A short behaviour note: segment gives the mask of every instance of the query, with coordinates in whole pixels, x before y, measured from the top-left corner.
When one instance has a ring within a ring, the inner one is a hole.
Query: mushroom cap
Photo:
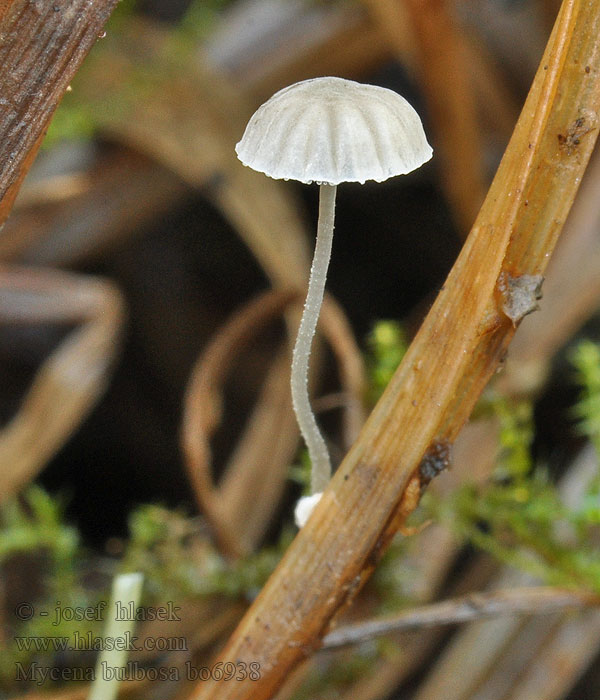
[[[260,107],[251,118],[241,140],[236,146],[236,152],[242,163],[275,179],[292,179],[308,184],[315,182],[336,185],[343,182],[383,181],[391,177],[410,172],[431,158],[432,150],[426,139],[421,121],[416,111],[402,96],[388,89],[334,77],[322,77],[296,83],[279,91]]]

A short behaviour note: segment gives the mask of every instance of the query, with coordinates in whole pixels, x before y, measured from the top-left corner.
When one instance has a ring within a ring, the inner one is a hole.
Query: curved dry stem
[[[343,447],[346,452],[356,439],[366,419],[364,400],[367,385],[363,357],[345,313],[339,304],[331,295],[325,294],[321,311],[320,324],[325,335],[334,353],[338,366],[338,372],[343,392],[344,400],[342,404],[344,408],[343,421]]]
[[[118,290],[109,281],[65,272],[14,267],[0,270],[0,324],[55,323],[80,323],[43,363],[30,386],[18,412],[0,432],[0,501],[16,492],[34,478],[80,424],[105,389],[116,353],[124,315],[123,300]]]
[[[295,290],[275,290],[260,296],[236,314],[215,336],[194,366],[185,397],[181,439],[185,462],[196,499],[209,524],[221,551],[228,556],[239,556],[255,546],[254,536],[243,536],[242,530],[246,530],[248,514],[243,529],[236,519],[236,509],[232,507],[232,498],[226,496],[214,484],[211,472],[210,438],[220,421],[222,410],[221,386],[231,364],[251,337],[270,321],[280,315],[289,303],[299,295]],[[280,491],[284,479],[278,453],[270,439],[270,450],[265,454],[266,442],[254,431],[252,418],[247,429],[253,432],[252,441],[259,440],[263,454],[248,459],[248,450],[244,461],[234,460],[237,465],[235,469],[228,467],[223,478],[223,488],[234,479],[245,482],[244,472],[265,464],[269,464],[268,483],[275,481],[280,485],[275,491]],[[293,426],[291,407],[286,411],[276,386],[275,393],[269,391],[271,398],[267,411],[270,438],[275,428],[283,440]],[[266,379],[266,387],[277,382],[276,376],[285,371],[282,389],[288,396],[288,381],[287,368],[281,368],[277,361]],[[254,505],[259,509],[271,488],[264,488],[254,497]],[[295,450],[297,437],[293,435],[290,447]],[[260,532],[261,526],[255,525],[249,530]],[[292,425],[287,425],[286,412],[292,419]],[[247,433],[241,440],[247,443]],[[246,446],[253,454],[256,449]]]

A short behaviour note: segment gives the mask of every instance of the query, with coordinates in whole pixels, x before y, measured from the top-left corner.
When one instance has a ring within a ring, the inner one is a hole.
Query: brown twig
[[[600,203],[597,196],[600,179],[600,153],[596,146],[574,203],[548,268],[540,312],[527,317],[513,340],[505,370],[496,379],[495,390],[520,395],[528,395],[540,387],[553,354],[571,337],[574,330],[598,308],[600,295],[598,271],[600,249],[596,240],[600,217]],[[463,466],[470,465],[469,481],[480,482],[488,478],[498,448],[497,427],[488,421],[477,420],[465,426],[454,447],[453,470],[432,485],[441,498],[468,477]],[[439,573],[430,568],[451,561],[457,550],[455,541],[440,528],[427,528],[413,544],[416,561],[411,561],[411,567],[418,571],[417,580],[422,579],[428,593],[435,591],[441,579]],[[391,693],[414,667],[406,666],[404,644],[398,660],[395,656],[380,661],[372,684],[360,681],[358,688],[368,687],[364,699],[379,697],[375,690],[369,695],[370,688],[377,686],[384,693]],[[561,658],[568,658],[574,673],[583,668],[589,654],[595,654],[594,636],[597,632],[593,614],[579,621],[578,643],[561,652]],[[441,674],[445,677],[454,677],[465,656],[480,643],[478,627],[472,648],[458,650],[456,668]],[[489,681],[489,686],[499,690],[503,664]],[[447,686],[444,690],[434,689],[426,690],[425,697],[430,692],[448,695]],[[569,687],[565,673],[559,673],[564,690]],[[364,698],[361,693],[353,687],[349,696]],[[556,682],[545,672],[546,684],[555,686]],[[483,635],[499,640],[499,631]],[[530,666],[537,669],[539,661],[532,661]],[[515,581],[515,585],[526,585],[526,581]],[[507,663],[513,667],[514,659]],[[532,697],[541,697],[539,692]]]
[[[581,0],[565,1],[510,143],[475,225],[441,292],[394,377],[312,515],[223,650],[220,658],[260,663],[262,679],[230,685],[209,681],[196,688],[194,699],[270,698],[290,670],[317,646],[333,615],[358,592],[397,530],[417,504],[422,485],[419,465],[428,451],[453,441],[472,410],[474,403],[501,360],[520,320],[513,302],[529,301],[521,309],[521,313],[535,306],[535,295],[512,290],[505,283],[528,275],[525,281],[542,274],[567,214],[596,139],[600,104],[600,7]],[[579,137],[574,133],[582,119],[589,131]]]
[[[512,342],[506,368],[496,379],[495,389],[525,396],[538,388],[553,354],[571,335],[574,329],[599,306],[597,233],[600,207],[597,195],[600,172],[600,154],[596,147],[576,199],[548,268],[540,312],[527,317]],[[466,425],[453,448],[453,469],[432,485],[440,498],[467,478],[473,482],[480,482],[488,478],[498,448],[497,425],[488,421],[477,420]],[[413,544],[414,555],[409,564],[418,573],[415,586],[427,596],[438,588],[442,577],[433,567],[447,565],[457,552],[457,542],[439,526],[425,530]],[[401,652],[379,662],[372,684],[364,681],[351,689],[348,697],[369,700],[392,692],[415,667],[406,664],[406,651],[404,643]],[[581,621],[576,648],[563,649],[561,656],[574,657],[578,649],[584,659],[570,661],[573,669],[582,668],[588,653],[595,653],[593,616]],[[498,689],[503,666],[490,682],[490,687]],[[457,668],[471,651],[463,649],[458,653]],[[559,673],[565,688],[569,687],[564,673]],[[444,677],[456,677],[454,669]],[[537,668],[539,664],[532,661],[529,666]],[[448,696],[447,686],[440,694]],[[500,632],[489,634],[498,639]],[[468,476],[464,468],[467,464],[470,469]],[[411,645],[416,641],[413,634],[410,641]],[[478,648],[476,638],[472,648]],[[521,586],[527,582],[514,582]]]
[[[22,181],[35,157],[49,121],[57,105],[82,61],[95,43],[117,0],[101,0],[91,3],[87,0],[62,0],[41,3],[28,0],[13,0],[0,8],[0,64],[2,68],[0,91],[3,99],[0,116],[0,224],[6,220]]]
[[[506,371],[499,379],[499,388],[507,393],[520,394],[537,391],[542,384],[549,370],[552,357],[600,306],[600,278],[598,271],[600,264],[600,244],[597,233],[600,226],[600,201],[598,194],[600,187],[600,151],[596,148],[586,172],[576,200],[547,271],[544,293],[540,311],[527,320],[516,336],[507,362]]]
[[[409,629],[461,623],[488,617],[547,614],[572,609],[600,605],[600,597],[589,593],[549,587],[527,587],[489,593],[472,593],[462,597],[419,607],[382,618],[343,626],[326,635],[323,640],[323,648],[335,648],[355,644],[378,636]]]

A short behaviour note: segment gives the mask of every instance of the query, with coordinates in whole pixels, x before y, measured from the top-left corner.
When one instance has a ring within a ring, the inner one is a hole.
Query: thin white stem
[[[336,185],[321,184],[320,191],[319,214],[316,243],[309,281],[308,291],[292,358],[291,385],[293,405],[301,432],[307,446],[312,465],[311,478],[311,493],[322,492],[331,478],[331,462],[325,441],[318,427],[310,403],[308,389],[308,366],[312,342],[315,332],[323,298],[326,278],[331,253],[334,223]]]

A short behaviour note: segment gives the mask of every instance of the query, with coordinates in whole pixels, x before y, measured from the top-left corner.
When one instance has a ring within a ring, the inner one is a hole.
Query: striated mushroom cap
[[[300,82],[280,90],[258,109],[249,121],[242,139],[236,146],[236,152],[242,163],[273,178],[297,180],[308,184],[315,182],[336,185],[343,182],[383,181],[391,177],[410,172],[432,158],[432,148],[428,145],[419,115],[404,98],[388,89],[334,77],[323,77]]]

